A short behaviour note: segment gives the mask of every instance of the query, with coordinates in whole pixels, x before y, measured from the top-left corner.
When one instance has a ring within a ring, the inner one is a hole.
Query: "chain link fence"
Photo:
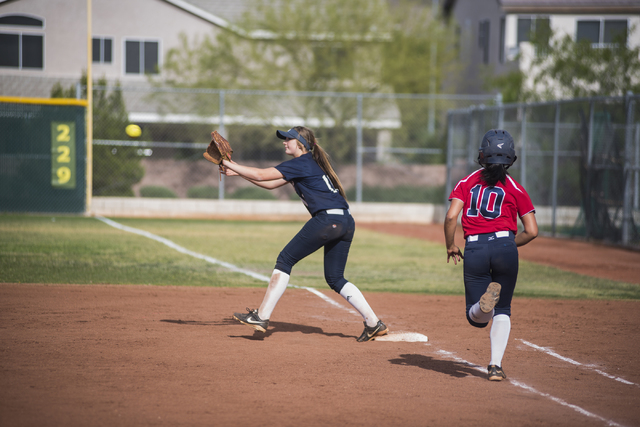
[[[215,166],[203,159],[202,154],[209,142],[211,131],[216,130],[229,140],[234,150],[233,160],[258,167],[274,166],[287,159],[281,141],[275,137],[275,130],[303,125],[313,129],[321,145],[330,155],[351,202],[388,202],[441,203],[445,188],[446,112],[451,109],[467,107],[479,102],[494,103],[495,97],[467,95],[403,95],[325,92],[294,92],[101,86],[94,88],[94,196],[112,196],[241,199],[292,199],[297,197],[289,186],[273,191],[260,189],[241,179],[220,176]],[[123,131],[127,123],[137,123],[142,129],[142,136],[132,139]],[[127,112],[124,120],[113,115],[121,106]]]
[[[536,208],[541,231],[550,235],[576,236],[629,246],[640,246],[639,219],[640,129],[639,96],[629,95],[624,97],[604,97],[543,103],[482,106],[453,110],[448,113],[446,198],[457,181],[478,168],[477,159],[479,145],[484,133],[491,128],[501,128],[510,132],[516,142],[517,161],[509,170],[510,174],[526,188]]]

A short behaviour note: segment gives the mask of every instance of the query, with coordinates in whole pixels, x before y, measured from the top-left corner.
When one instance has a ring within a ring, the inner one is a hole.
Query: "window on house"
[[[600,21],[578,21],[577,26],[577,31],[576,40],[579,41],[586,40],[592,44],[596,44],[600,42]]]
[[[481,48],[482,54],[482,59],[484,64],[489,64],[489,50],[490,20],[483,20],[485,21],[480,21],[479,26],[479,35],[478,39],[479,43],[479,47]]]
[[[577,22],[576,41],[585,40],[593,45],[612,44],[618,42],[627,43],[628,27],[628,20],[607,20],[602,19],[598,20],[583,20]]]
[[[18,31],[10,31],[8,32],[0,32],[0,67],[6,67],[22,69],[43,69],[44,63],[44,36],[41,34],[35,34]],[[0,27],[9,26],[35,27],[42,28],[44,25],[44,21],[30,16],[20,15],[5,15],[0,18]]]
[[[37,69],[43,69],[43,36],[18,33],[0,33],[0,67],[6,67],[22,69],[28,68]]]
[[[145,41],[127,40],[125,43],[125,72],[128,74],[158,74],[159,70],[159,43],[155,41]]]
[[[6,15],[1,17],[0,18],[0,25],[25,26],[43,27],[43,21],[39,19],[28,16],[20,15]]]
[[[551,34],[550,19],[547,17],[519,17],[517,23],[517,46],[519,50],[520,43],[525,42],[531,42],[536,44],[536,55],[541,55],[548,51],[548,48],[550,44]]]
[[[532,28],[532,18],[518,18],[517,29],[517,42],[518,46],[521,42],[526,42],[530,41],[530,36]]]
[[[548,51],[550,44],[552,32],[549,18],[536,18],[534,22],[534,26],[532,38],[537,42],[538,54],[549,52]]]
[[[628,20],[605,20],[604,22],[603,43],[609,43],[607,44],[615,43],[619,41],[626,45],[627,41],[628,27]]]
[[[97,63],[112,63],[112,47],[113,43],[111,38],[95,37],[92,40],[92,62]]]
[[[517,42],[518,46],[522,42],[529,42],[534,40],[544,45],[548,44],[551,35],[550,20],[546,17],[534,17],[532,18],[518,18],[517,33]]]
[[[43,37],[39,35],[26,35],[22,34],[22,58],[21,64],[22,68],[30,68],[43,69]]]

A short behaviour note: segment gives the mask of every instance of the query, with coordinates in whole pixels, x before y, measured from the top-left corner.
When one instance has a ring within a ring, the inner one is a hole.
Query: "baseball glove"
[[[225,167],[222,163],[223,160],[231,160],[231,156],[233,152],[228,141],[223,137],[216,131],[211,132],[212,139],[203,156],[208,160],[215,164],[219,165],[221,172],[225,172]]]

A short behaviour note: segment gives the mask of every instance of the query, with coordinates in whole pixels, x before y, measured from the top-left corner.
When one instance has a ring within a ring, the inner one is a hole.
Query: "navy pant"
[[[355,223],[353,218],[350,214],[342,215],[328,214],[323,211],[312,217],[285,247],[278,256],[275,268],[290,275],[295,264],[324,246],[324,274],[327,284],[338,293],[348,281],[344,277],[344,272],[351,244],[355,231]]]
[[[516,284],[518,272],[518,252],[513,233],[509,232],[509,237],[497,238],[494,233],[480,234],[477,241],[471,242],[467,241],[465,245],[463,268],[464,274],[467,319],[473,326],[484,327],[488,324],[479,324],[469,319],[468,312],[472,305],[479,301],[490,282],[498,282],[501,286],[500,298],[495,308],[495,315],[502,314],[511,315],[511,303]]]

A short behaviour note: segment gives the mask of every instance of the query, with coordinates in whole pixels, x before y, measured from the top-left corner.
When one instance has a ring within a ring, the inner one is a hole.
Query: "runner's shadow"
[[[390,360],[391,363],[396,365],[411,366],[415,366],[420,368],[442,373],[453,377],[460,378],[471,376],[486,378],[486,374],[479,372],[474,366],[469,364],[447,360],[436,359],[432,357],[418,354],[402,354],[399,358]]]
[[[262,340],[270,336],[275,333],[283,333],[300,332],[304,334],[319,334],[331,337],[349,338],[352,339],[357,337],[340,333],[336,333],[324,332],[322,328],[285,322],[270,322],[266,333],[260,332],[254,330],[252,335],[230,335],[231,338],[242,338],[252,340]],[[219,321],[201,321],[166,319],[160,319],[161,322],[183,325],[198,326],[223,326],[236,325],[246,332],[250,333],[251,329],[245,325],[240,324],[239,322],[230,318]]]

